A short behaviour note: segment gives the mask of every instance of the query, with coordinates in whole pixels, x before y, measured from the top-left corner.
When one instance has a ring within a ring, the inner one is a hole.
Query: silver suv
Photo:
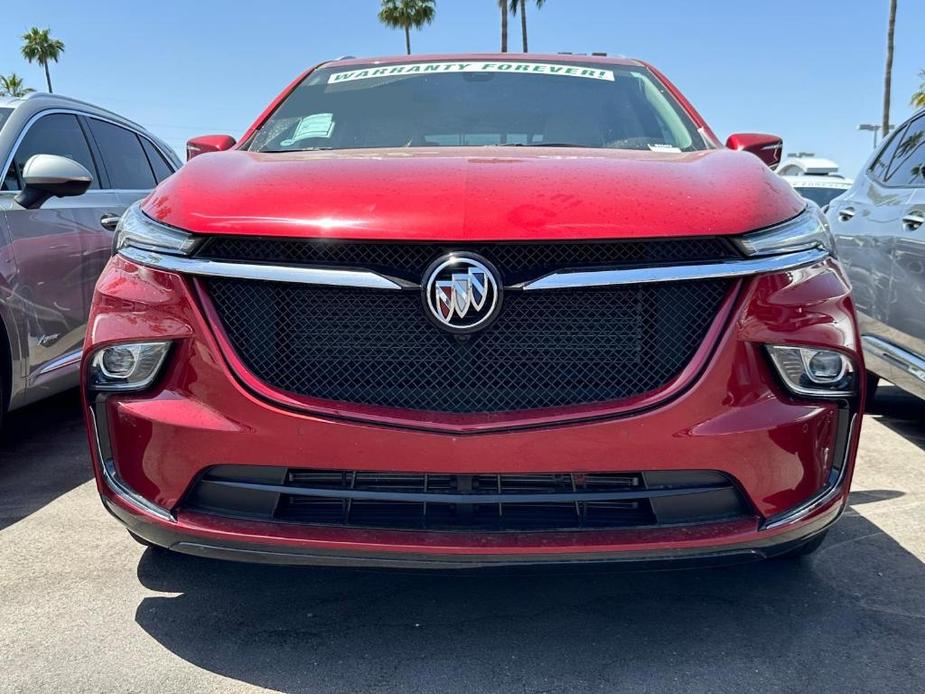
[[[0,99],[0,277],[0,413],[76,385],[82,344],[95,282],[111,254],[113,232],[123,210],[180,167],[180,161],[168,146],[138,125],[107,110],[61,96],[36,93],[20,99]]]
[[[873,155],[851,188],[832,203],[827,213],[836,240],[838,252],[850,278],[863,337],[864,354],[869,376],[868,396],[872,395],[879,376],[920,398],[925,398],[925,109],[900,125]]]

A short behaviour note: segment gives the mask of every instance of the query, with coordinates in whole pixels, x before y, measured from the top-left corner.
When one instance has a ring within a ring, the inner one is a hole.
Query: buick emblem
[[[501,291],[497,273],[487,261],[474,254],[466,253],[454,253],[438,259],[425,273],[423,283],[424,301],[431,317],[443,328],[455,333],[464,333],[483,328],[496,316],[501,304]]]

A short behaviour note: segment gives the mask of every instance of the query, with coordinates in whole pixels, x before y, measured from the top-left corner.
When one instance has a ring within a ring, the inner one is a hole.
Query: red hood
[[[752,154],[718,150],[682,154],[611,150],[512,151],[506,148],[337,151],[273,154],[234,151],[198,156],[155,190],[144,204],[145,213],[167,224],[198,233],[419,240],[492,240],[643,237],[739,234],[778,223],[797,214],[804,206],[798,195]]]

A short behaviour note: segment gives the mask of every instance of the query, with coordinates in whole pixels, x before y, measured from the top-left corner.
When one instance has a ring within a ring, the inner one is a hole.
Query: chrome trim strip
[[[71,352],[56,358],[45,364],[39,371],[34,374],[33,379],[46,375],[57,370],[78,364],[82,357],[82,348]]]
[[[598,270],[557,272],[535,280],[508,288],[528,291],[698,280],[705,279],[732,278],[794,269],[824,260],[830,254],[821,248],[799,252],[715,263]],[[419,285],[366,270],[324,268],[229,262],[169,255],[132,247],[124,247],[118,252],[131,261],[163,270],[200,276],[220,277],[374,289],[417,289]]]
[[[840,471],[836,481],[826,488],[823,493],[806,503],[780,516],[776,517],[761,525],[760,530],[764,531],[771,530],[800,521],[820,508],[842,493],[841,488],[845,473],[844,468]]]
[[[108,487],[120,498],[130,505],[168,521],[175,522],[176,518],[169,512],[146,499],[133,490],[124,482],[116,469],[112,459],[104,457],[101,447],[97,421],[94,409],[89,407],[89,418],[92,425],[92,433],[98,460],[99,460],[103,478]]]
[[[796,508],[772,519],[762,525],[758,530],[771,530],[800,521],[818,509],[823,507],[842,492],[842,485],[845,475],[844,467],[838,474],[838,479],[821,494],[815,498]]]
[[[835,498],[844,491],[842,487],[847,472],[848,464],[851,453],[851,442],[858,417],[857,413],[852,413],[848,422],[846,434],[847,438],[841,465],[838,469],[836,479],[828,481],[822,492],[808,501],[777,516],[772,517],[759,527],[763,531],[774,529],[800,521]]]
[[[844,473],[841,473],[837,482],[825,491],[825,492],[808,503],[793,510],[785,515],[768,522],[761,526],[760,530],[764,531],[771,530],[797,522],[803,519],[835,498],[842,492],[841,486]]]
[[[526,291],[611,286],[634,284],[742,277],[757,274],[785,271],[816,263],[828,257],[829,253],[821,248],[792,253],[703,264],[660,266],[644,268],[628,268],[618,269],[556,272],[526,283],[519,287]]]
[[[865,350],[871,352],[877,357],[902,370],[911,376],[925,383],[925,360],[911,352],[873,336],[863,334],[862,343]]]
[[[118,253],[134,262],[168,271],[203,276],[285,282],[304,284],[393,290],[415,285],[405,284],[370,271],[356,270],[226,262],[168,255],[125,246]]]

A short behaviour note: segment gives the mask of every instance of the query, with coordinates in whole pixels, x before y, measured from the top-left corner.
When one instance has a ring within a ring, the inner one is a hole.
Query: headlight
[[[766,230],[748,234],[733,240],[741,251],[747,256],[766,256],[808,250],[816,248],[825,250],[835,256],[834,239],[826,219],[817,205],[810,202],[802,213],[793,219]]]
[[[145,215],[140,208],[140,203],[135,203],[128,208],[121,218],[115,232],[113,249],[115,253],[123,248],[130,247],[176,255],[190,255],[200,243],[200,239],[188,233],[156,222]]]
[[[767,350],[777,371],[787,388],[798,395],[829,397],[846,397],[857,393],[856,370],[850,358],[838,351],[814,348],[768,345]]]
[[[170,347],[170,342],[127,343],[111,345],[96,352],[90,361],[88,377],[90,389],[98,391],[140,391],[151,385],[160,371]]]

